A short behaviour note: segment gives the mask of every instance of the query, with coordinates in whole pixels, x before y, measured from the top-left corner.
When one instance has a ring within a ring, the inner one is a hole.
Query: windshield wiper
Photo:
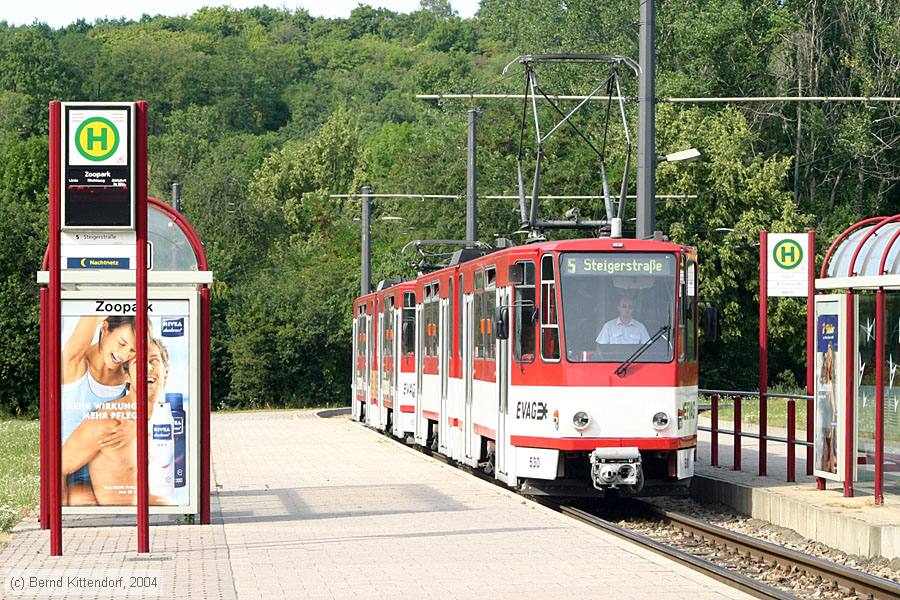
[[[657,340],[670,330],[670,325],[662,325],[656,332],[622,363],[616,368],[615,373],[620,378],[624,377],[627,373],[627,368],[632,364]]]

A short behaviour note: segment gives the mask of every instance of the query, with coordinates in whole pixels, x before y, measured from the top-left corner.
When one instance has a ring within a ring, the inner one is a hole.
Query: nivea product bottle
[[[152,416],[150,420],[151,438],[149,449],[149,493],[158,496],[170,496],[174,490],[174,435],[174,419],[168,402],[159,402],[154,405]]]
[[[171,408],[171,412],[174,422],[173,438],[174,440],[174,488],[181,488],[185,486],[187,481],[186,460],[186,437],[185,420],[186,414],[183,408],[183,395],[180,393],[166,393],[166,400]]]

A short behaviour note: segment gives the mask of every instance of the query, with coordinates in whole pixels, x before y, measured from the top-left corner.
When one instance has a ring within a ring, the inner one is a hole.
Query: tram
[[[354,300],[352,418],[411,443],[428,447],[459,463],[482,469],[507,485],[540,495],[651,495],[684,493],[693,473],[698,407],[698,263],[695,249],[666,241],[613,238],[591,238],[533,243],[490,251],[468,248],[457,251],[448,266],[404,282],[382,282],[376,291]]]

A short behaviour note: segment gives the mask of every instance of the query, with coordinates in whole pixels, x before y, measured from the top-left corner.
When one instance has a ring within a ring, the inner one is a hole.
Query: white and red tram
[[[693,457],[697,439],[698,363],[697,256],[692,248],[668,242],[614,238],[594,238],[530,244],[489,252],[462,249],[447,268],[422,275],[416,281],[379,285],[379,290],[354,301],[352,418],[437,451],[464,464],[485,469],[510,486],[520,486],[534,493],[565,495],[616,489],[625,494],[673,493],[685,487],[693,473]],[[599,335],[606,322],[623,323],[618,304],[627,298],[634,309],[633,317],[646,331],[633,340]]]

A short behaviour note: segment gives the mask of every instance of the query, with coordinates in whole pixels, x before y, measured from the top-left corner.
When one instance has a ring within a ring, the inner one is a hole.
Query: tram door
[[[366,378],[367,382],[366,386],[365,407],[365,422],[371,425],[374,419],[373,414],[372,398],[376,397],[377,392],[378,370],[374,358],[375,351],[374,336],[375,319],[369,310],[365,318],[366,328]]]
[[[421,445],[425,445],[428,437],[427,424],[424,420],[422,412],[423,408],[423,361],[425,330],[423,305],[417,302],[416,307],[416,335],[415,342],[416,346],[415,359],[416,384],[415,421],[415,426],[414,436],[417,443]]]
[[[373,425],[380,428],[383,421],[383,390],[382,390],[384,379],[384,353],[379,351],[375,368],[376,374],[375,379],[376,385],[374,397],[375,403],[372,407],[372,417],[371,421]],[[383,336],[385,332],[384,320],[385,316],[381,310],[378,310],[376,324],[379,342],[383,348]]]
[[[465,445],[465,457],[471,461],[473,454],[473,433],[472,421],[473,381],[474,372],[473,353],[472,324],[474,317],[474,294],[464,295],[464,315],[462,331],[463,355],[464,403]]]
[[[450,341],[447,331],[449,322],[448,299],[440,299],[439,327],[439,362],[440,384],[439,439],[439,450],[446,456],[451,457],[451,441],[450,412],[448,408],[448,387],[449,353],[448,348]]]
[[[507,482],[507,444],[506,425],[508,410],[509,372],[509,339],[497,340],[497,375],[499,408],[497,432],[497,438],[495,442],[495,466],[497,473],[497,478]],[[497,307],[511,306],[509,287],[500,287],[497,291]]]
[[[354,315],[353,320],[353,388],[351,391],[350,406],[352,406],[350,413],[355,420],[359,421],[359,402],[357,399],[359,396],[359,388],[360,384],[359,377],[359,315]]]
[[[401,341],[402,335],[402,319],[403,307],[402,296],[398,296],[399,307],[395,306],[391,313],[391,317],[393,321],[393,338],[391,342],[393,350],[393,358],[392,395],[393,401],[391,430],[390,433],[399,437],[402,430],[401,426],[402,414],[401,406],[403,396],[400,391],[399,386],[403,352]]]

